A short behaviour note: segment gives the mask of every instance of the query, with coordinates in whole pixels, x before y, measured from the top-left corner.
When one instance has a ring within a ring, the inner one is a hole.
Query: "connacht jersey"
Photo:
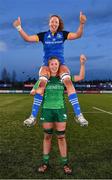
[[[58,58],[60,60],[61,64],[64,64],[64,42],[67,38],[69,32],[65,31],[61,31],[54,34],[51,33],[50,30],[46,32],[38,33],[37,35],[39,38],[39,42],[40,40],[43,44],[44,53],[43,62],[44,65],[48,65],[48,62],[49,58],[54,57],[54,56]]]
[[[58,77],[51,77],[48,82],[46,87],[43,100],[42,107],[42,108],[53,109],[59,109],[64,108],[64,86],[63,84]]]

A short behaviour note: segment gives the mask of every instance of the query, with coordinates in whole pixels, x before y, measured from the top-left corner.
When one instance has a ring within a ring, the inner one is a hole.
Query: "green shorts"
[[[67,118],[66,109],[65,108],[61,109],[47,109],[43,108],[41,113],[41,117],[40,120],[42,123],[45,122],[66,122]]]

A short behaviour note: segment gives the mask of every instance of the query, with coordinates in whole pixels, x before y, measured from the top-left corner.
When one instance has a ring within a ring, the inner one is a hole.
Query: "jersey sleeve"
[[[40,42],[41,40],[42,44],[44,42],[44,38],[45,32],[40,32],[42,33],[38,33],[37,35],[39,39]]]
[[[69,31],[63,31],[63,35],[64,41],[66,40],[69,33]]]
[[[71,81],[74,82],[75,82],[74,76],[71,76]]]

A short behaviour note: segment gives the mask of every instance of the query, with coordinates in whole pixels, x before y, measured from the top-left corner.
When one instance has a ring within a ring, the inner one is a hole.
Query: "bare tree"
[[[10,73],[6,70],[8,69],[4,68],[3,69],[1,73],[1,77],[2,79],[1,80],[5,83],[9,83],[10,81]]]

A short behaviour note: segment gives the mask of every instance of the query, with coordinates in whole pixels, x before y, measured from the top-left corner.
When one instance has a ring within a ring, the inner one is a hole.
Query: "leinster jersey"
[[[64,61],[64,42],[67,38],[67,36],[69,32],[65,31],[55,32],[57,33],[53,34],[50,32],[50,29],[49,31],[40,33],[36,35],[39,37],[39,42],[40,40],[43,44],[44,55],[43,58],[43,65],[46,65],[47,67],[49,58],[54,57],[54,56],[58,58],[61,64],[62,64],[66,63]]]

